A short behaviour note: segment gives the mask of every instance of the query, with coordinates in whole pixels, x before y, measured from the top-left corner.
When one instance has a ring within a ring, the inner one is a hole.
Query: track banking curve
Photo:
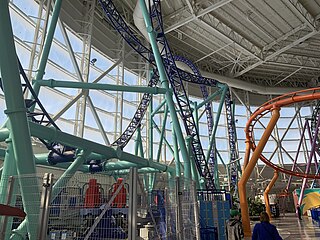
[[[201,176],[205,178],[209,188],[215,188],[213,180],[212,172],[209,170],[207,162],[204,155],[198,133],[191,111],[190,105],[183,86],[182,79],[186,81],[204,85],[217,87],[218,86],[222,86],[216,80],[204,78],[199,78],[199,77],[181,70],[177,68],[173,59],[173,56],[167,43],[163,30],[160,3],[159,1],[153,1],[153,6],[150,12],[150,16],[153,21],[151,21],[155,24],[154,28],[157,34],[157,38],[158,44],[162,44],[162,49],[160,50],[164,57],[163,61],[166,67],[167,74],[173,90],[176,97],[177,101],[187,134],[193,137],[192,146],[193,151],[196,161],[196,165]],[[137,51],[143,58],[147,60],[150,64],[155,65],[154,58],[152,51],[144,46],[137,37],[136,37],[117,11],[112,1],[108,0],[107,1],[99,0],[99,2],[107,17],[110,23],[119,33],[133,49]]]
[[[270,100],[259,107],[251,116],[246,125],[245,131],[246,135],[246,141],[249,141],[250,145],[250,148],[253,152],[256,148],[256,145],[254,141],[253,135],[254,127],[258,120],[264,116],[269,113],[275,108],[280,108],[295,103],[320,99],[320,88],[313,88],[295,92],[286,94]],[[290,175],[299,177],[316,179],[320,179],[320,175],[300,173],[301,172],[295,172],[281,167],[276,165],[268,160],[263,154],[260,154],[260,159],[267,165],[280,172]]]

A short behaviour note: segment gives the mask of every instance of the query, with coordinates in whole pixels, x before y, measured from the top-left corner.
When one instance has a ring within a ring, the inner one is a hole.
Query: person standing
[[[230,218],[226,223],[226,239],[229,240],[240,240],[244,238],[244,235],[241,221],[240,220],[240,212],[237,210],[230,210]]]
[[[279,234],[278,231],[275,226],[270,223],[270,219],[268,213],[266,212],[261,212],[260,215],[260,223],[257,223],[254,228],[252,236],[252,240],[282,240],[282,238]]]
[[[297,215],[300,221],[301,219],[302,221],[302,212],[299,204],[297,204],[296,209]]]

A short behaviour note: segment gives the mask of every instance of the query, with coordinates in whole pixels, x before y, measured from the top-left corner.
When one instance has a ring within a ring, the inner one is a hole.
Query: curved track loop
[[[99,2],[106,15],[110,23],[133,49],[147,61],[151,64],[155,66],[155,62],[153,53],[150,49],[146,48],[144,44],[138,39],[134,33],[122,18],[120,14],[118,13],[116,8],[112,2],[112,0],[99,0]],[[184,82],[185,81],[197,84],[200,84],[213,87],[218,87],[225,85],[220,83],[216,80],[212,79],[203,77],[199,77],[193,74],[184,71],[180,69],[176,69]]]
[[[215,80],[194,75],[177,68],[174,63],[170,49],[168,45],[163,31],[160,7],[160,1],[153,1],[153,7],[150,15],[156,25],[155,30],[157,31],[158,43],[163,45],[162,53],[166,58],[162,60],[166,66],[167,75],[173,78],[169,79],[174,90],[179,106],[182,110],[182,118],[185,124],[188,135],[193,136],[194,141],[192,145],[196,158],[196,164],[200,174],[207,180],[209,188],[214,188],[213,177],[209,169],[203,153],[197,130],[195,127],[189,104],[185,99],[187,99],[183,88],[182,79],[184,81],[215,87],[220,87],[225,85]],[[154,57],[152,51],[144,46],[127,25],[118,12],[111,0],[99,0],[100,4],[111,24],[133,49],[137,51],[141,56],[151,64],[155,66]],[[123,141],[130,136],[123,135]]]
[[[300,91],[287,94],[281,96],[270,100],[259,107],[251,116],[248,122],[247,122],[245,130],[246,134],[246,140],[250,142],[252,151],[254,151],[256,147],[253,137],[253,133],[254,127],[258,120],[264,116],[269,113],[275,108],[280,108],[295,103],[320,99],[320,88],[313,88],[309,89]],[[278,166],[269,161],[265,156],[261,154],[260,159],[267,165],[274,169],[286,174],[299,177],[315,179],[320,179],[320,175],[308,174],[296,172],[291,171]]]
[[[130,140],[136,130],[141,123],[142,120],[150,102],[150,100],[152,96],[152,94],[148,93],[144,93],[139,105],[134,115],[129,124],[125,130],[116,141],[111,144],[113,146],[118,146],[123,149],[127,144]],[[148,86],[150,87],[154,87],[157,85],[159,78],[154,74],[149,82]]]
[[[32,121],[41,125],[43,125],[47,126],[51,125],[55,128],[60,131],[60,129],[53,120],[45,109],[41,102],[40,101],[37,95],[34,91],[26,75],[21,63],[19,59],[17,58],[20,75],[21,75],[24,81],[24,84],[22,84],[23,89],[23,93],[24,93],[28,90],[29,90],[31,94],[33,99],[25,99],[25,103],[28,110],[27,111],[27,117]],[[47,149],[51,151],[50,154],[55,154],[61,157],[65,157],[65,152],[69,157],[71,151],[74,156],[74,154],[75,148],[69,146],[61,145],[60,143],[54,142],[48,142],[42,139],[38,139],[47,147]],[[30,112],[29,109],[37,104],[40,109],[40,112]]]
[[[205,105],[205,111],[206,113],[209,137],[212,135],[213,127],[212,102],[207,102]],[[186,64],[194,73],[197,76],[201,79],[202,77],[200,72],[196,66],[189,60],[181,56],[175,56],[173,57],[175,61],[179,61]],[[216,148],[214,146],[211,150],[209,157],[210,157],[208,161],[209,167],[210,168],[212,172],[214,172],[215,162],[215,156],[216,156],[215,152]],[[208,98],[208,93],[207,86],[201,84],[200,87],[204,101]]]
[[[132,48],[151,64],[155,66],[154,56],[152,51],[144,46],[134,33],[122,18],[114,5],[111,0],[104,1],[102,0],[98,0],[107,17],[110,23],[118,32]],[[145,93],[134,116],[127,128],[114,143],[111,144],[114,146],[119,146],[122,148],[124,148],[131,138],[136,129],[141,122],[146,110],[150,100],[151,95]],[[200,77],[181,70],[178,70],[184,81],[215,87],[219,84],[217,81],[212,79]],[[148,86],[156,86],[155,80],[151,80]],[[153,78],[158,79],[156,72]]]
[[[228,89],[225,98],[225,106],[226,112],[227,126],[229,142],[230,155],[230,159],[231,163],[229,167],[230,188],[230,192],[236,193],[238,178],[238,162],[235,160],[239,158],[238,153],[236,146],[236,132],[234,120],[234,117],[232,113],[232,102],[231,98],[230,89]]]
[[[153,24],[153,28],[156,33],[157,38],[156,38],[158,45],[160,53],[163,57],[163,60],[168,79],[173,90],[180,113],[182,119],[184,124],[185,130],[188,136],[191,136],[191,145],[193,152],[195,160],[196,165],[200,175],[206,180],[206,185],[208,189],[215,189],[215,186],[212,169],[210,169],[207,159],[205,157],[201,144],[200,138],[192,112],[187,94],[186,93],[181,76],[180,75],[167,40],[164,33],[163,22],[162,20],[160,0],[152,0],[153,4],[151,4],[151,0],[149,0],[149,6],[152,6],[152,8],[149,7],[150,11],[150,17]]]

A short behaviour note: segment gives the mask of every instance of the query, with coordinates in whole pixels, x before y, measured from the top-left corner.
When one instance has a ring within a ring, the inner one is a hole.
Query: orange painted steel
[[[280,172],[299,177],[312,178],[320,179],[320,175],[315,175],[295,172],[285,169],[274,164],[261,154],[264,147],[280,115],[279,110],[282,107],[295,103],[320,99],[320,88],[313,88],[292,93],[286,94],[271,100],[260,106],[251,116],[246,125],[245,131],[246,135],[246,146],[245,165],[243,174],[238,184],[239,190],[240,203],[243,227],[245,236],[251,236],[250,222],[248,209],[248,205],[246,197],[246,184],[259,158],[267,165],[271,167],[278,172]],[[270,112],[273,113],[269,123],[257,146],[255,144],[253,137],[253,129],[258,120]],[[254,151],[249,162],[250,150]]]
[[[271,220],[271,218],[272,218],[270,206],[269,197],[269,193],[274,185],[277,179],[278,179],[279,173],[276,169],[274,172],[274,175],[271,181],[266,188],[264,192],[264,197],[266,209],[266,211],[268,214]]]
[[[243,170],[245,169],[249,162],[250,154],[251,145],[251,141],[247,140],[245,142],[246,146],[244,160],[243,166]]]
[[[246,167],[239,182],[238,183],[238,189],[242,219],[242,223],[245,237],[250,237],[251,235],[250,220],[249,216],[248,205],[246,197],[246,184],[259,158],[259,157],[263,150],[276,124],[276,123],[280,116],[279,108],[275,108],[271,110],[273,114],[268,124],[266,129],[261,138],[261,139],[252,154],[251,158]]]
[[[316,88],[308,89],[292,93],[286,94],[276,98],[270,100],[259,107],[251,116],[246,125],[245,131],[246,135],[246,141],[249,141],[251,150],[254,151],[256,147],[255,143],[253,139],[253,129],[258,120],[270,112],[273,107],[278,107],[280,108],[295,103],[320,99],[320,88]],[[320,175],[308,174],[297,172],[292,171],[278,166],[269,161],[262,153],[259,158],[267,165],[280,172],[290,175],[305,178],[320,179]],[[247,152],[247,147],[246,150]]]

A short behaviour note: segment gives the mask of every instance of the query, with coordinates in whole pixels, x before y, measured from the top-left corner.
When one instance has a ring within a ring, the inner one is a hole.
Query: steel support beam
[[[29,233],[29,239],[36,239],[37,235],[37,224],[31,224],[38,221],[38,205],[36,200],[40,198],[38,189],[33,185],[37,182],[35,177],[36,171],[35,164],[33,158],[33,154],[29,129],[27,120],[26,111],[21,85],[16,52],[14,44],[14,39],[11,24],[8,4],[8,0],[0,0],[1,9],[0,10],[0,65],[3,88],[5,94],[6,112],[10,125],[14,154],[16,161],[17,171],[20,176],[33,176],[26,179],[20,179],[21,193],[25,211],[27,215],[25,222]]]

